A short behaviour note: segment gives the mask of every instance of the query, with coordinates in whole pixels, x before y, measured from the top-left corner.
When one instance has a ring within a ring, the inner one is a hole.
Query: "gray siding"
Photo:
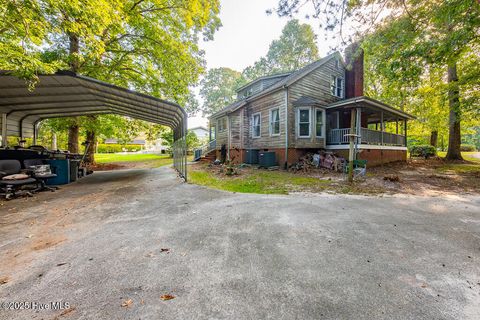
[[[330,89],[330,84],[331,76],[334,75],[345,79],[345,71],[341,65],[339,69],[335,69],[335,59],[331,59],[323,65],[303,78],[293,84],[289,88],[289,105],[288,109],[289,115],[289,146],[296,148],[320,148],[325,146],[325,138],[315,138],[314,113],[314,108],[312,108],[311,115],[312,130],[310,138],[301,138],[297,137],[296,117],[297,113],[297,108],[293,106],[294,102],[303,96],[308,96],[314,98],[319,101],[321,106],[325,106],[341,99],[332,95]]]

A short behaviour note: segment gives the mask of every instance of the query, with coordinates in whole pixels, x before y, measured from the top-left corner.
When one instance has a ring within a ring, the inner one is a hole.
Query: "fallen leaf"
[[[57,266],[62,266],[68,264],[66,263],[58,263]]]
[[[423,288],[426,288],[427,286],[428,285],[424,283],[420,286]]]
[[[163,295],[159,298],[164,301],[171,300],[175,298],[173,295],[165,294],[167,295]]]
[[[162,248],[161,247],[160,252],[165,252],[169,253],[170,251],[170,249],[166,248]]]
[[[151,257],[150,258],[154,256],[154,254],[153,253],[149,253],[145,256],[147,257]]]
[[[121,306],[124,307],[128,308],[133,304],[133,300],[131,299],[127,299],[129,300],[124,300],[126,301],[122,302]]]
[[[5,284],[9,282],[9,277],[5,276],[4,277],[0,277],[0,285],[1,285]]]

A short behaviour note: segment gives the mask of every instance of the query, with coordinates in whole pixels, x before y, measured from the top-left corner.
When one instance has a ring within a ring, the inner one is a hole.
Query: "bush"
[[[460,149],[461,149],[462,152],[471,152],[476,151],[476,146],[468,144],[462,144]]]
[[[436,155],[436,150],[434,146],[428,145],[418,145],[410,147],[410,156],[413,157],[424,157],[425,159],[429,159],[428,158]]]
[[[141,150],[141,146],[139,145],[134,145],[108,144],[98,144],[97,153],[117,153],[126,151],[129,152],[135,152]]]

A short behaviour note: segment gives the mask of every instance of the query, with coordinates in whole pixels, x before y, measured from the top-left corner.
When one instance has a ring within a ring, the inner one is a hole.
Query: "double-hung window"
[[[225,117],[222,118],[217,121],[217,124],[218,132],[222,132],[227,129],[227,118]]]
[[[297,127],[298,137],[306,138],[310,137],[311,133],[311,118],[310,113],[311,109],[309,108],[298,108],[297,111]]]
[[[270,110],[270,135],[279,135],[280,133],[280,123],[279,112],[279,108],[275,108]]]
[[[261,114],[259,113],[255,113],[257,114],[253,114],[252,119],[252,136],[253,138],[257,138],[261,136]]]
[[[331,91],[332,95],[337,96],[335,97],[343,98],[344,83],[344,79],[340,77],[337,77],[332,75],[331,80]]]
[[[315,127],[316,137],[320,137],[319,138],[324,136],[323,129],[324,131],[324,120],[325,116],[324,115],[325,111],[322,109],[317,109],[319,108],[315,109]]]

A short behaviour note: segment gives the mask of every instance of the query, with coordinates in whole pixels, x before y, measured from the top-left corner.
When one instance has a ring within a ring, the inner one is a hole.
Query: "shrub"
[[[100,153],[117,153],[126,151],[129,152],[135,152],[141,150],[141,146],[137,145],[133,145],[109,144],[98,144],[97,152]]]
[[[471,152],[476,151],[476,146],[468,144],[462,144],[460,149],[461,149],[462,152]]]
[[[429,159],[428,158],[436,155],[436,150],[434,146],[428,145],[418,145],[410,147],[410,156],[413,157],[424,157],[425,159]]]

